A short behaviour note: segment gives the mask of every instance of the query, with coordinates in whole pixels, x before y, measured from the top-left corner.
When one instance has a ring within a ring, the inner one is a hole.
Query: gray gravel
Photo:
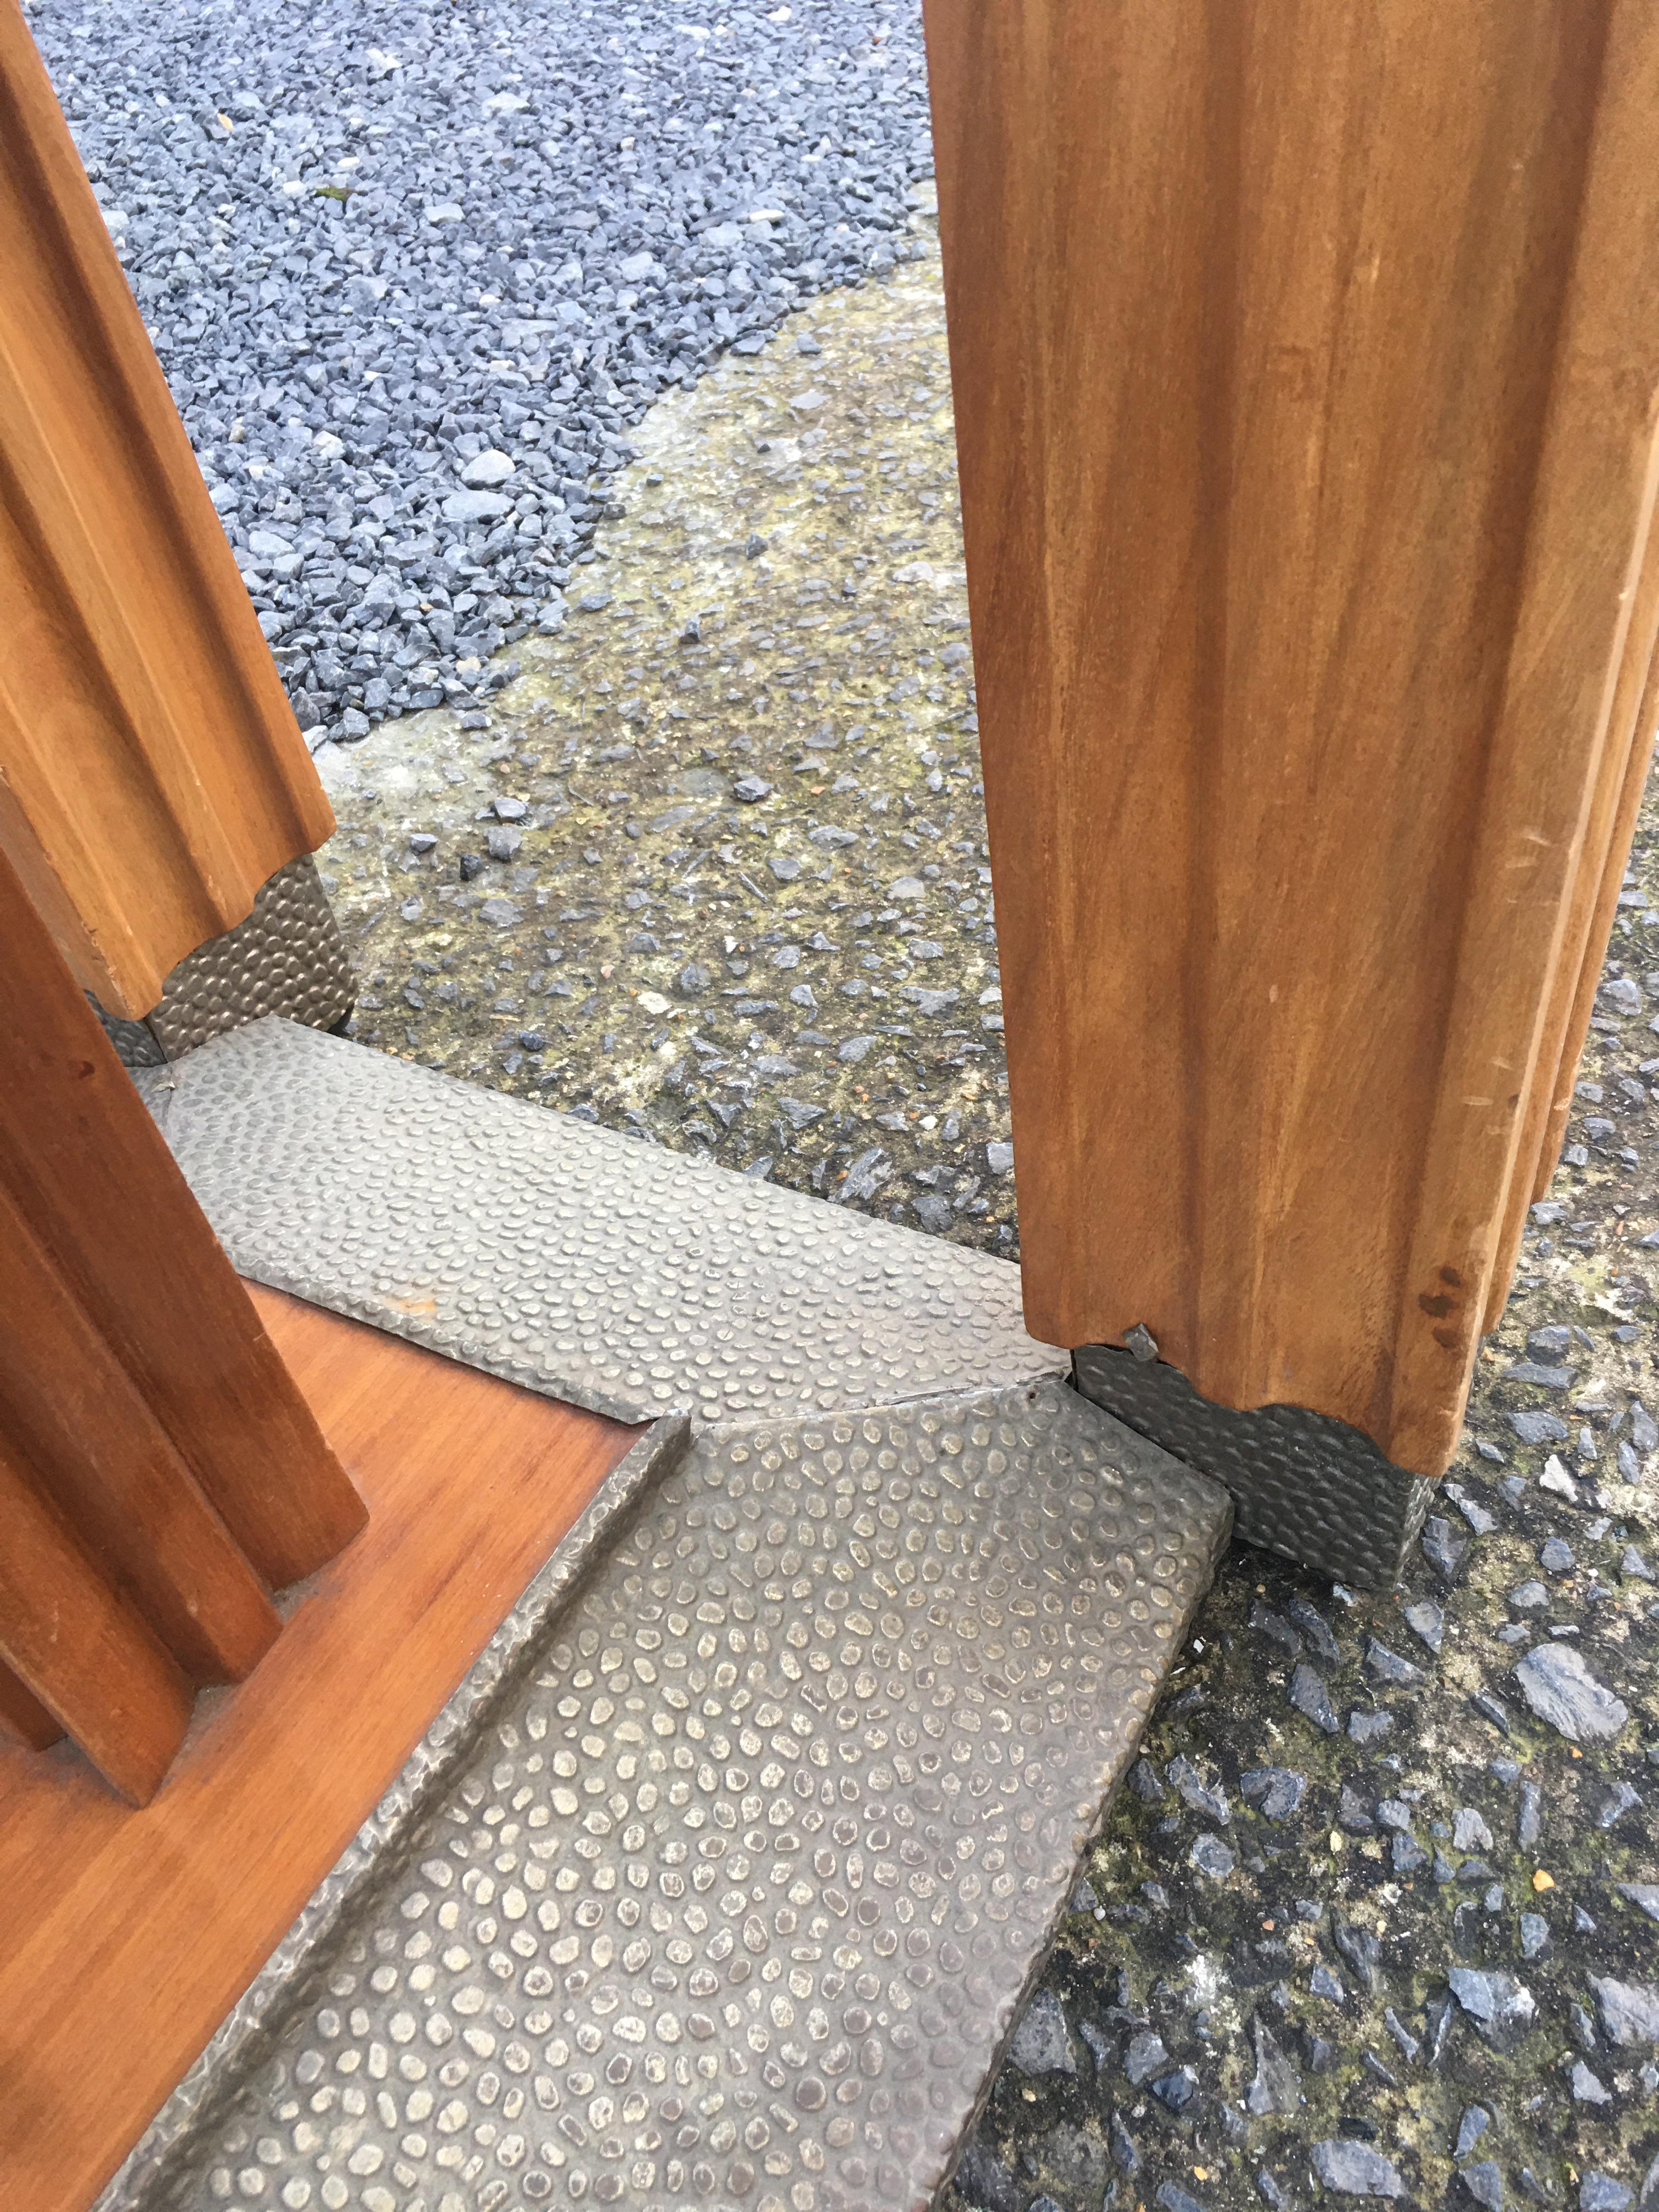
[[[556,625],[637,417],[667,384],[690,382],[728,346],[749,352],[801,300],[907,257],[906,190],[931,167],[918,11],[865,0],[747,8],[374,4],[240,0],[181,9],[152,0],[112,7],[48,0],[27,11],[265,629],[310,741],[359,738],[388,714],[480,699],[508,678],[489,657],[534,627]]]

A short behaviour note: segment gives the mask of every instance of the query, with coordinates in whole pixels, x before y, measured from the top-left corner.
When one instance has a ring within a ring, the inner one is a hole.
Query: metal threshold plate
[[[380,1863],[268,2022],[135,2200],[177,2212],[253,2200],[291,2212],[498,2212],[586,2203],[672,2212],[691,2203],[772,2212],[898,2212],[932,2203],[978,2109],[1114,1784],[1124,1769],[1227,1535],[1227,1496],[1053,1380],[941,1400],[704,1431],[684,1443],[588,1577],[532,1641],[459,1762]]]
[[[1069,1353],[1034,1340],[1024,1328],[1018,1267],[483,1089],[292,1023],[268,1018],[212,1042],[172,1066],[134,1074],[212,1225],[241,1273],[518,1382],[625,1421],[683,1411],[702,1421],[777,1418],[1029,1380],[1066,1370]]]
[[[1231,1525],[1228,1495],[1066,1385],[1066,1355],[1025,1334],[1014,1266],[648,1146],[288,1023],[266,1020],[137,1079],[219,1236],[244,1273],[537,1389],[658,1429],[584,1547],[497,1640],[513,1662],[465,1693],[388,1802],[397,1814],[365,1832],[104,2197],[105,2212],[193,2212],[245,2199],[311,2212],[519,2212],[544,2203],[890,2212],[933,2201],[975,2118],[1116,1781],[1128,1761]]]

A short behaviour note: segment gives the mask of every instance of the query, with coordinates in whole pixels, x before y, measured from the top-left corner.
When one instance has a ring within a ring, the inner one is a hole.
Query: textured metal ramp
[[[989,2085],[1001,2046],[1228,1532],[1227,1495],[1054,1381],[994,1393],[704,1432],[683,1449],[582,1587],[532,1643],[466,1759],[383,1856],[254,2052],[230,2069],[134,2201],[177,2212],[249,2201],[298,2212],[506,2212],[589,2202],[658,2212],[692,2204],[790,2212],[899,2212],[932,2201]]]
[[[776,1418],[1024,1381],[1066,1370],[1070,1354],[1030,1339],[1023,1325],[1018,1267],[593,1127],[290,1023],[269,1018],[210,1042],[170,1067],[134,1073],[199,1200],[240,1273],[518,1382],[627,1421],[684,1410],[705,1421]]]

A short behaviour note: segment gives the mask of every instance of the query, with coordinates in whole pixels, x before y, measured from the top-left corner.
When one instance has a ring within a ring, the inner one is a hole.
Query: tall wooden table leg
[[[138,1096],[8,862],[0,858],[0,1718],[37,1747],[66,1730],[113,1784],[139,1802],[152,1796],[183,1737],[196,1685],[243,1679],[279,1632],[270,1590],[313,1571],[351,1539],[365,1521],[362,1503],[299,1394]]]
[[[16,0],[0,0],[0,587],[7,648],[0,661],[0,840],[81,981],[112,1014],[148,1016],[173,976],[161,1028],[172,1054],[216,1025],[204,1002],[230,1000],[329,1026],[350,1007],[350,975],[309,855],[333,830],[331,810],[97,203]],[[243,935],[180,976],[177,965],[238,927]]]
[[[1160,1390],[1227,1450],[1255,1449],[1226,1409],[1301,1408],[1274,1481],[1320,1485],[1319,1437],[1396,1486],[1401,1531],[1454,1449],[1482,1321],[1501,1304],[1525,1207],[1547,1162],[1606,937],[1654,711],[1641,706],[1659,609],[1652,530],[1659,356],[1659,193],[1647,143],[1659,89],[1659,17],[1640,0],[1521,0],[1148,8],[1124,0],[927,0],[940,207],[981,734],[1003,974],[1028,1321],[1037,1334],[1079,1347],[1154,1340],[1162,1363],[1101,1352],[1084,1365],[1154,1425]],[[1279,1541],[1319,1553],[1317,1513]]]

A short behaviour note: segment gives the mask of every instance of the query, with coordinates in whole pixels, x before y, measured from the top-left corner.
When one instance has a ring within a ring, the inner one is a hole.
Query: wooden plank
[[[639,1432],[541,1398],[334,1316],[257,1289],[252,1293],[276,1345],[371,1509],[365,1534],[321,1572],[257,1674],[234,1691],[204,1695],[182,1754],[150,1807],[137,1814],[114,1802],[67,1750],[31,1754],[0,1743],[0,1892],[9,1898],[7,1942],[0,1955],[0,2199],[9,2212],[76,2212],[87,2206],[271,1950],[531,1577]]]
[[[9,1669],[0,1664],[0,1723],[25,1748],[47,1749],[64,1735],[61,1725]]]
[[[0,672],[0,837],[64,946],[80,981],[114,1012],[137,1017],[156,1004],[167,971],[189,951],[246,917],[258,887],[283,864],[325,841],[334,822],[102,217],[15,0],[0,0],[0,599],[7,608],[9,653]]]
[[[1636,0],[1475,0],[1453,12],[1416,0],[1347,10],[1286,0],[1234,10],[927,0],[927,19],[978,699],[1004,986],[1028,1324],[1050,1341],[1115,1342],[1140,1322],[1205,1395],[1231,1407],[1292,1401],[1353,1423],[1406,1468],[1437,1475],[1454,1445],[1482,1316],[1499,1285],[1506,1198],[1520,1176],[1525,1102],[1557,1073],[1547,1043],[1585,838],[1650,580],[1659,232],[1646,121],[1659,94],[1659,19]]]
[[[147,1804],[183,1740],[191,1709],[191,1686],[126,1596],[103,1575],[4,1441],[0,1443],[0,1658],[36,1700],[52,1714],[108,1783],[135,1805]]]
[[[281,1621],[270,1599],[140,1395],[76,1304],[0,1182],[0,1434],[112,1589],[123,1592],[189,1680],[198,1684],[242,1679],[280,1632]]]
[[[289,1376],[163,1140],[2,853],[0,859],[0,1181],[70,1295],[138,1392],[256,1572],[277,1589],[309,1573],[357,1534],[364,1509]]]

